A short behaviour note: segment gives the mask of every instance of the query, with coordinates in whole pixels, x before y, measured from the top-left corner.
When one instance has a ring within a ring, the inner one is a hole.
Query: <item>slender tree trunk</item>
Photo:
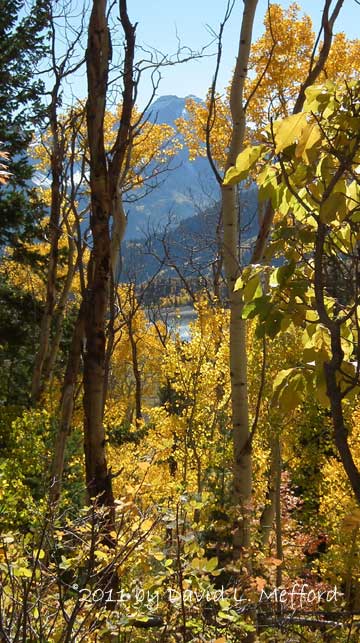
[[[76,263],[75,260],[75,253],[76,245],[74,240],[70,238],[67,272],[65,281],[56,309],[54,317],[54,327],[53,336],[49,343],[48,354],[43,367],[43,383],[41,387],[41,391],[43,390],[45,385],[49,385],[51,383],[61,341],[63,333],[63,327],[67,303],[75,272]]]
[[[316,309],[321,323],[328,329],[331,339],[331,349],[332,355],[331,360],[324,363],[324,371],[327,388],[327,393],[330,403],[335,442],[345,471],[357,501],[360,505],[360,472],[355,463],[348,441],[348,431],[344,420],[341,388],[337,380],[337,373],[340,371],[344,356],[341,344],[341,321],[330,317],[325,304],[324,254],[327,234],[327,228],[325,223],[319,221],[316,236],[314,258],[314,282]]]
[[[279,439],[277,436],[275,444],[276,471],[275,480],[275,511],[276,533],[276,556],[278,560],[283,560],[282,526],[281,499],[281,472],[282,468],[281,461],[281,452]],[[277,566],[276,571],[276,584],[278,587],[282,585],[282,564]],[[281,603],[278,604],[281,608]]]
[[[341,359],[339,367],[335,367],[333,363],[325,363],[324,368],[327,388],[327,392],[330,402],[331,411],[334,434],[335,442],[337,448],[345,471],[357,501],[360,506],[360,472],[355,463],[348,441],[348,430],[345,424],[343,412],[341,391],[337,379],[337,372],[341,365]],[[340,328],[339,331],[339,347],[342,354],[340,342]],[[337,361],[336,356],[334,361]]]
[[[47,275],[45,309],[43,315],[40,328],[39,347],[36,355],[32,381],[31,396],[33,404],[37,404],[41,393],[41,386],[44,363],[48,354],[48,350],[50,338],[52,321],[56,300],[56,286],[58,259],[58,248],[60,233],[61,192],[62,146],[60,140],[58,123],[57,118],[57,108],[58,94],[60,83],[58,78],[53,90],[50,111],[50,123],[52,135],[51,176],[52,174],[50,215],[49,226],[49,233],[50,249]]]
[[[132,357],[132,363],[133,371],[135,382],[135,410],[136,420],[139,421],[142,419],[142,385],[140,368],[139,367],[137,342],[133,335],[131,323],[128,328]]]
[[[223,250],[224,265],[230,300],[230,364],[234,457],[234,504],[240,507],[241,513],[234,537],[234,557],[238,558],[243,547],[249,547],[249,512],[251,505],[252,474],[251,459],[251,444],[249,428],[247,378],[246,323],[242,318],[243,303],[240,292],[233,293],[234,285],[240,273],[238,241],[238,218],[235,186],[222,186],[222,206],[224,233]],[[255,0],[245,0],[238,55],[231,86],[230,105],[233,128],[229,152],[225,169],[235,165],[237,155],[241,152],[244,137],[246,116],[243,105],[244,82],[246,77],[250,50],[253,23],[257,4]],[[333,34],[333,26],[344,0],[338,0],[330,17],[329,15],[331,0],[325,0],[322,24],[324,39],[318,59],[299,91],[299,95],[294,108],[293,113],[301,111],[305,98],[305,89],[316,80],[324,67],[330,50]],[[252,263],[262,261],[273,220],[273,208],[269,202],[266,208],[252,257]]]
[[[83,299],[75,326],[63,388],[60,413],[60,428],[55,445],[50,496],[53,503],[58,502],[63,472],[66,440],[69,435],[74,403],[75,389],[80,366],[81,351],[84,344],[84,445],[86,468],[86,482],[89,497],[98,497],[98,503],[111,508],[106,526],[111,530],[114,517],[114,506],[110,473],[106,461],[103,416],[106,399],[109,362],[106,370],[105,332],[109,303],[109,291],[116,281],[119,265],[120,245],[126,226],[126,219],[121,200],[121,182],[128,168],[124,161],[129,162],[129,146],[131,142],[131,119],[134,102],[133,64],[135,47],[135,27],[131,24],[128,17],[126,0],[119,0],[120,21],[124,31],[126,43],[123,70],[124,85],[122,113],[115,143],[108,162],[105,154],[104,137],[104,121],[108,81],[108,70],[111,53],[110,36],[107,21],[107,0],[93,0],[88,37],[88,46],[86,58],[88,83],[87,119],[88,139],[90,155],[90,181],[91,203],[90,222],[93,240],[93,246],[88,266],[87,287],[83,289]],[[113,221],[113,236],[110,242],[110,219],[112,215]],[[59,333],[55,333],[54,346],[58,345]],[[50,356],[48,368],[52,370],[53,364]],[[110,361],[111,346],[107,357]]]
[[[277,443],[276,438],[271,445],[271,461],[268,476],[268,487],[265,502],[266,503],[260,519],[260,539],[263,552],[269,543],[270,534],[273,527],[275,516],[276,492],[276,476],[278,464]]]
[[[250,546],[250,527],[249,522],[252,488],[252,472],[248,404],[246,332],[246,323],[242,318],[243,303],[240,291],[234,292],[235,283],[240,274],[239,255],[239,219],[236,186],[222,186],[223,246],[222,252],[230,302],[230,366],[234,462],[233,485],[233,501],[239,512],[239,517],[235,526],[234,539],[234,559],[239,558],[243,549]],[[252,29],[258,0],[245,0],[237,59],[231,86],[230,103],[232,122],[232,133],[229,152],[225,170],[235,164],[237,156],[241,152],[244,138],[246,117],[243,102],[244,85],[246,77],[252,36]]]
[[[87,490],[90,497],[97,497],[99,503],[110,508],[109,522],[110,528],[114,518],[114,500],[112,491],[111,474],[107,467],[103,418],[105,402],[106,321],[109,310],[109,290],[111,286],[111,271],[116,272],[115,259],[119,250],[118,244],[125,229],[125,222],[121,201],[121,185],[126,172],[131,141],[131,119],[134,102],[133,66],[135,46],[135,29],[128,17],[126,0],[119,0],[120,21],[123,28],[126,42],[123,69],[124,90],[121,118],[115,142],[110,154],[111,160],[107,160],[104,141],[104,122],[108,84],[109,62],[111,58],[110,34],[107,21],[107,0],[93,0],[89,29],[87,54],[86,58],[88,86],[87,117],[88,142],[90,154],[91,227],[93,243],[86,293],[84,297],[85,315],[85,333],[86,345],[84,359],[84,442]],[[110,222],[111,216],[115,225],[113,243],[110,239]]]
[[[76,385],[80,368],[81,351],[84,335],[84,304],[80,308],[74,329],[63,386],[60,409],[60,422],[55,442],[51,473],[51,483],[49,495],[51,507],[55,507],[58,502],[60,496],[64,465],[66,442],[70,433],[75,397]]]
[[[109,226],[111,211],[111,201],[109,193],[109,180],[104,141],[104,120],[108,80],[108,72],[110,53],[109,32],[106,13],[106,0],[93,0],[93,4],[89,26],[87,57],[88,98],[87,107],[87,122],[90,156],[91,226],[93,245],[84,302],[85,320],[84,389],[84,444],[87,488],[90,499],[96,497],[98,503],[113,509],[114,501],[111,482],[111,476],[107,466],[105,451],[105,435],[103,423],[105,359],[105,328],[109,302],[111,259],[111,247]]]
[[[111,261],[113,278],[115,286],[118,284],[121,272],[121,245],[126,229],[126,217],[121,197],[119,194],[116,199],[112,209],[115,214],[112,227],[111,240]],[[115,193],[117,193],[117,189],[115,188]]]

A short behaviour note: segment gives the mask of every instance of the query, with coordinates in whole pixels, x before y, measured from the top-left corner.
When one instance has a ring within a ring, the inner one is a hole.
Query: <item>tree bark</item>
[[[137,341],[134,336],[131,322],[128,326],[129,339],[131,348],[132,360],[132,365],[135,383],[135,411],[136,421],[139,422],[142,418],[142,380],[139,366]]]
[[[49,496],[50,504],[53,510],[57,504],[60,497],[64,466],[66,442],[70,433],[74,406],[76,385],[80,368],[81,351],[84,334],[84,304],[80,308],[74,329],[63,386],[60,409],[60,421],[55,443],[54,450],[51,473],[51,482]]]
[[[251,506],[251,492],[252,488],[251,471],[251,445],[248,412],[246,335],[246,323],[242,318],[243,304],[240,291],[233,291],[236,280],[240,274],[239,257],[239,246],[238,217],[235,186],[222,186],[222,208],[224,232],[223,237],[223,259],[230,300],[230,365],[234,456],[234,505],[241,507],[241,517],[235,530],[234,543],[234,557],[238,558],[243,548],[249,546],[250,539],[249,526],[249,510]],[[235,165],[237,156],[242,151],[246,119],[243,100],[244,88],[250,51],[253,23],[257,4],[255,0],[244,1],[244,8],[237,61],[231,85],[230,106],[232,121],[232,135],[225,169]],[[301,111],[305,98],[305,90],[310,82],[314,82],[322,71],[331,47],[334,24],[344,0],[338,0],[330,18],[329,11],[332,0],[325,0],[322,28],[324,32],[324,40],[318,62],[310,69],[308,77],[301,88],[294,109],[294,113]],[[266,209],[252,256],[252,263],[260,262],[263,258],[273,219],[273,208],[269,202]]]
[[[32,404],[37,404],[41,393],[41,387],[43,368],[48,352],[53,315],[56,301],[56,288],[58,257],[58,248],[60,236],[61,188],[61,175],[63,156],[63,148],[58,124],[57,113],[58,95],[60,87],[60,79],[58,75],[53,89],[50,107],[50,123],[52,138],[51,163],[51,174],[52,178],[51,191],[51,201],[49,225],[49,236],[50,248],[48,264],[45,307],[40,328],[39,347],[36,355],[33,373],[31,393]]]
[[[84,443],[87,490],[90,498],[96,498],[98,504],[113,508],[114,500],[112,492],[111,476],[107,466],[105,451],[105,435],[103,423],[104,392],[105,336],[106,315],[108,311],[111,261],[111,248],[109,226],[111,211],[111,201],[109,191],[109,180],[104,141],[104,121],[107,91],[110,50],[109,32],[106,13],[106,0],[94,0],[89,24],[88,45],[86,60],[88,84],[87,119],[88,141],[90,156],[91,227],[93,244],[90,264],[87,277],[87,286],[84,301],[85,323],[84,386]]]
[[[276,494],[276,477],[278,465],[278,448],[277,450],[278,439],[274,439],[271,444],[271,461],[268,476],[268,487],[265,502],[265,506],[260,519],[260,527],[259,532],[262,550],[264,551],[269,544],[270,534],[273,527],[275,516]]]
[[[337,448],[344,468],[358,504],[360,505],[360,473],[354,461],[348,441],[348,430],[345,424],[343,413],[341,392],[336,375],[338,369],[332,360],[330,363],[325,363],[324,368],[327,388],[327,392],[330,402],[331,411],[334,434],[335,442]]]
[[[233,501],[240,514],[235,526],[233,554],[235,559],[239,558],[243,549],[250,546],[250,526],[249,522],[252,488],[252,473],[248,402],[246,330],[246,323],[242,318],[243,303],[240,291],[234,292],[235,283],[240,274],[239,253],[239,230],[237,192],[236,186],[222,186],[223,247],[222,251],[230,304],[230,365],[234,461],[233,480]],[[246,118],[243,97],[252,37],[252,29],[258,0],[245,0],[244,6],[238,53],[235,69],[231,85],[230,104],[232,123],[232,135],[225,169],[235,165],[237,156],[241,152],[244,138]]]
[[[75,251],[76,245],[74,239],[69,239],[69,253],[66,279],[58,302],[54,316],[54,325],[53,336],[49,343],[48,354],[43,366],[43,382],[41,386],[41,392],[43,391],[45,384],[49,385],[51,383],[56,362],[63,333],[63,326],[65,317],[66,307],[75,272],[76,265],[75,256]]]
[[[324,261],[324,252],[327,234],[327,225],[319,220],[315,243],[314,260],[314,284],[316,308],[320,321],[329,330],[331,341],[331,359],[324,363],[324,371],[327,388],[327,393],[330,403],[335,442],[345,471],[358,503],[360,504],[360,473],[354,461],[348,441],[348,432],[343,415],[342,396],[340,385],[337,380],[337,373],[340,371],[344,356],[341,344],[341,321],[330,317],[325,304]]]
[[[275,450],[276,465],[275,486],[276,493],[275,494],[275,511],[276,533],[276,556],[278,560],[283,560],[282,524],[281,499],[281,475],[282,463],[280,443],[279,439],[277,436],[274,448]],[[279,587],[282,585],[282,563],[276,567],[276,586]],[[279,607],[281,607],[281,603],[279,603]]]
[[[90,498],[96,497],[99,504],[112,508],[109,521],[113,520],[114,499],[112,491],[111,474],[107,467],[103,418],[105,399],[106,321],[109,310],[109,293],[111,285],[111,270],[115,268],[114,262],[125,227],[124,214],[121,201],[121,186],[128,164],[131,140],[131,119],[134,102],[133,66],[135,46],[135,29],[128,17],[126,0],[119,0],[120,19],[126,40],[123,70],[124,86],[122,112],[118,131],[109,162],[106,157],[104,139],[104,122],[108,84],[109,62],[111,55],[110,33],[108,29],[106,0],[93,0],[89,28],[86,61],[88,85],[87,119],[88,142],[90,159],[91,227],[93,244],[86,291],[84,298],[85,330],[84,379],[84,445],[87,489]],[[112,243],[110,237],[110,223],[112,217],[116,232]]]

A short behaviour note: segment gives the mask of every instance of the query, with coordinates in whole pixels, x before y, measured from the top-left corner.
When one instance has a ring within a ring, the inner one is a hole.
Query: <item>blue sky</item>
[[[176,33],[180,37],[181,43],[195,50],[200,48],[210,41],[207,24],[216,31],[225,11],[226,0],[128,0],[128,10],[132,22],[138,21],[137,35],[138,43],[155,47],[163,52],[173,53],[176,46]],[[214,65],[214,58],[205,58],[200,60],[163,70],[158,95],[171,94],[182,96],[193,94],[203,98],[212,80]],[[225,31],[223,51],[223,60],[219,81],[219,88],[221,92],[228,83],[235,60],[243,4],[242,0],[237,0],[230,20]],[[335,31],[344,31],[351,38],[359,38],[360,6],[353,0],[345,0],[344,4],[337,22]],[[298,3],[303,10],[311,16],[316,30],[320,24],[324,0],[300,0]],[[262,33],[264,16],[267,8],[267,0],[259,0],[254,30],[254,39]],[[150,84],[144,79],[139,95],[139,104],[143,104],[150,90]],[[286,0],[279,0],[285,8],[291,3]]]
[[[155,48],[163,53],[175,54],[178,36],[182,46],[186,46],[194,50],[199,50],[212,41],[208,26],[217,32],[226,8],[226,0],[128,0],[128,9],[130,20],[138,23],[137,32],[137,44],[144,47]],[[215,57],[208,56],[185,64],[162,69],[162,79],[157,92],[158,96],[172,94],[182,97],[192,94],[204,99],[212,80],[214,69]],[[223,41],[223,56],[219,77],[218,88],[221,93],[229,82],[236,57],[243,5],[243,0],[236,0],[231,17],[226,26]],[[354,0],[344,0],[344,4],[335,26],[335,31],[344,31],[349,38],[360,38],[358,26],[360,22],[360,5]],[[65,92],[68,102],[72,103],[71,92],[79,98],[86,98],[86,75],[83,67],[76,75],[69,80],[69,85]],[[320,25],[324,0],[299,0],[298,4],[304,12],[311,15],[316,33]],[[267,10],[268,0],[259,0],[254,27],[254,41],[263,33],[263,21]],[[139,87],[137,103],[140,108],[147,104],[151,91],[151,82],[145,74]],[[113,45],[120,44],[124,38],[117,21],[117,35],[113,32]],[[282,6],[287,7],[291,4],[291,0],[277,0]],[[75,5],[82,6],[84,0],[74,0]],[[216,51],[216,45],[206,51],[209,54]],[[59,40],[59,53],[63,50]],[[84,39],[86,43],[86,33]]]

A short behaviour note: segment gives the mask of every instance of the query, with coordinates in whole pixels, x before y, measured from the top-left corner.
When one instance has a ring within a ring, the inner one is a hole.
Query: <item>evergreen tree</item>
[[[35,0],[30,4],[24,0],[0,0],[0,139],[2,150],[9,154],[8,169],[11,174],[8,183],[0,186],[0,246],[8,244],[20,250],[22,241],[34,236],[37,222],[42,213],[42,206],[31,187],[31,179],[33,171],[27,152],[35,128],[41,121],[44,115],[44,108],[42,104],[43,83],[35,72],[38,63],[46,51],[46,27],[48,23],[47,0]]]

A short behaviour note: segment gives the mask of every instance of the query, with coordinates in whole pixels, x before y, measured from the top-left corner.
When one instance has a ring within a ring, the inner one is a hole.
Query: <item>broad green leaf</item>
[[[295,262],[290,262],[286,264],[275,269],[271,274],[269,282],[270,287],[277,287],[278,285],[283,286],[293,274],[295,269]]]
[[[319,144],[321,141],[322,137],[320,129],[317,123],[306,123],[303,129],[296,148],[295,153],[296,158],[303,158],[305,162],[309,164],[315,160],[316,156],[315,156],[318,152]]]
[[[360,211],[360,187],[357,180],[353,180],[346,188],[346,194],[347,198],[346,205],[349,212],[349,219],[351,216],[351,220],[355,222],[356,214],[359,215]]]
[[[272,199],[274,191],[276,190],[278,183],[278,173],[276,168],[271,165],[267,165],[263,171],[259,173],[256,179],[259,190],[259,201],[263,201],[265,200]]]
[[[303,110],[309,112],[314,112],[318,111],[321,106],[325,107],[329,99],[329,93],[327,88],[323,85],[312,85],[305,90],[306,100],[303,107]]]
[[[274,396],[273,400],[280,408],[285,413],[294,410],[305,397],[306,389],[306,380],[303,372],[298,369],[287,369],[288,373],[283,379],[277,389],[275,386],[276,378],[274,384]]]
[[[325,154],[327,155],[322,156],[319,161],[316,168],[316,177],[320,177],[326,184],[332,179],[333,173],[336,168],[336,162],[334,156],[330,154]]]
[[[327,389],[323,365],[319,366],[321,367],[316,368],[315,375],[315,393],[316,397],[320,404],[326,407],[329,406],[329,399],[326,392]]]
[[[278,274],[279,268],[277,268],[271,273],[269,281],[269,286],[272,288],[276,287],[279,285]]]
[[[277,374],[273,383],[273,391],[275,391],[282,386],[293,370],[293,368],[288,368],[290,369],[284,369],[282,370]]]
[[[212,557],[207,561],[205,565],[205,569],[207,572],[211,572],[215,570],[218,564],[218,558],[216,557]]]
[[[270,301],[268,296],[264,295],[263,296],[255,298],[244,306],[242,314],[242,319],[252,318],[259,315],[260,320],[267,319],[273,307],[272,303]]]
[[[346,205],[346,195],[342,193],[338,192],[334,192],[321,204],[320,211],[320,219],[325,223],[330,223],[335,220],[343,221],[347,214],[348,213]]]
[[[256,301],[251,301],[243,307],[242,314],[242,319],[248,319],[256,316],[257,312],[257,305]]]
[[[236,160],[236,164],[227,171],[223,183],[225,185],[234,185],[245,179],[248,175],[249,171],[255,164],[266,147],[262,145],[257,145],[259,146],[248,147],[239,154]]]
[[[243,294],[243,298],[246,304],[252,300],[262,296],[262,290],[260,282],[260,277],[259,273],[256,273],[248,280],[244,287]]]
[[[302,130],[306,123],[307,115],[302,112],[301,113],[292,115],[281,120],[275,121],[273,124],[273,130],[275,141],[275,153],[277,154],[291,145],[301,137]]]
[[[15,567],[14,570],[14,575],[17,577],[27,578],[31,578],[32,576],[32,572],[29,568],[23,567]]]
[[[265,323],[266,334],[271,338],[273,338],[279,333],[281,329],[281,325],[283,317],[283,313],[277,310],[273,314],[268,316]]]
[[[356,237],[352,233],[351,227],[348,223],[344,223],[341,227],[336,236],[335,241],[341,251],[348,254],[354,252],[357,245],[357,241]]]

